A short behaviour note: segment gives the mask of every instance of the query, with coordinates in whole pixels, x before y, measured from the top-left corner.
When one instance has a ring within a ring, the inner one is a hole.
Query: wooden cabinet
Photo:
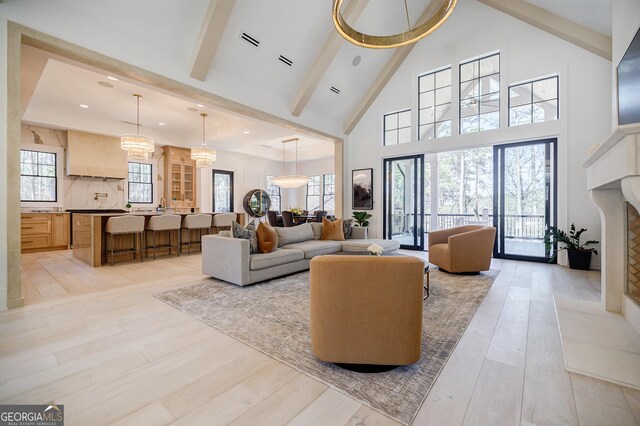
[[[165,196],[168,207],[175,207],[178,209],[188,209],[196,207],[197,190],[196,181],[196,162],[190,158],[191,153],[190,149],[171,146],[164,146]]]
[[[51,213],[51,243],[52,247],[62,247],[66,248],[69,244],[69,234],[70,236],[69,227],[69,214],[63,213]]]
[[[31,252],[68,249],[69,243],[69,213],[30,213],[21,215],[21,252]]]

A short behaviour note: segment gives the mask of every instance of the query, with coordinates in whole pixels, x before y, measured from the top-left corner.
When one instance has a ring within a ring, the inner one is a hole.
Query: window
[[[554,120],[558,120],[558,76],[540,79],[520,84],[509,86],[509,125],[514,126]]]
[[[494,129],[498,129],[500,125],[500,59],[499,53],[460,64],[460,134],[470,133]]]
[[[276,176],[269,175],[267,178],[267,191],[270,197],[271,201],[271,210],[281,211],[281,188],[277,185],[273,184],[273,180]]]
[[[20,150],[20,164],[21,184],[20,189],[22,202],[57,202],[57,157],[55,153],[27,150]]]
[[[128,162],[128,197],[129,203],[134,203],[149,204],[153,203],[152,165],[150,164],[133,162]]]
[[[234,195],[233,171],[213,170],[213,212],[233,212],[234,200],[233,193]]]
[[[451,136],[451,68],[449,68],[420,76],[418,80],[419,92],[418,106],[419,110],[418,122],[419,130],[419,139],[432,139],[442,137]]]
[[[384,115],[384,127],[383,131],[384,138],[383,143],[385,146],[411,142],[411,110],[405,110],[397,112],[391,113]]]
[[[323,210],[330,212],[335,212],[335,174],[324,174],[323,177]]]
[[[306,205],[306,209],[311,212],[315,210],[320,210],[320,176],[310,176],[307,185]]]

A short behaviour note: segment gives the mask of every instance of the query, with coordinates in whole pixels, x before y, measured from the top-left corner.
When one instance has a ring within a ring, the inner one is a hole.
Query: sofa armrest
[[[249,284],[250,258],[250,254],[249,241],[245,239],[224,237],[216,235],[208,235],[202,237],[202,270],[203,274],[242,286]]]
[[[353,226],[351,229],[352,229],[352,233],[351,238],[354,239],[368,239],[368,227]]]

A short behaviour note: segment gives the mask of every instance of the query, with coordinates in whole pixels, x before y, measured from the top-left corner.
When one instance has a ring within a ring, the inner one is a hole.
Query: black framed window
[[[460,94],[460,134],[464,134],[500,128],[500,54],[496,53],[485,57],[468,61],[460,64],[460,84],[459,88]]]
[[[277,176],[267,175],[267,191],[271,200],[271,209],[280,212],[281,210],[281,188],[277,185],[273,184],[273,179]]]
[[[411,142],[411,109],[385,114],[383,120],[383,145],[393,145]]]
[[[552,76],[509,86],[509,125],[514,126],[554,120],[558,120],[559,94],[559,80],[558,76]]]
[[[20,150],[20,172],[21,182],[20,187],[21,201],[26,202],[57,202],[57,157],[56,153],[28,150]]]
[[[335,174],[324,174],[323,177],[323,210],[330,212],[335,212]]]
[[[232,212],[234,204],[234,173],[231,171],[217,170],[213,170],[213,212]]]
[[[129,203],[149,204],[153,204],[153,190],[152,169],[152,165],[146,163],[128,162],[128,199]]]
[[[320,187],[320,176],[310,176],[307,185],[306,205],[306,209],[311,212],[315,210],[320,210],[320,194],[321,196]]]
[[[418,124],[419,140],[426,139],[430,139],[451,136],[451,98],[452,94],[451,83],[451,66],[449,68],[419,76],[418,81],[419,94],[418,103]]]

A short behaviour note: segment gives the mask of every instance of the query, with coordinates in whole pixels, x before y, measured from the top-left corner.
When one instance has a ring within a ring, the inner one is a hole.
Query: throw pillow
[[[269,253],[273,251],[277,248],[278,242],[278,237],[276,231],[270,226],[260,222],[256,231],[258,243],[258,253]]]
[[[248,224],[246,228],[239,225],[235,220],[232,224],[232,234],[233,238],[240,238],[249,240],[250,246],[250,254],[258,253],[258,243],[255,225],[254,221],[252,221]]]
[[[323,217],[322,222],[322,233],[321,240],[325,240],[344,241],[345,239],[343,228],[343,220],[339,219],[333,222]]]
[[[351,239],[352,237],[352,233],[353,219],[348,219],[343,221],[343,228],[344,238],[347,239]]]

